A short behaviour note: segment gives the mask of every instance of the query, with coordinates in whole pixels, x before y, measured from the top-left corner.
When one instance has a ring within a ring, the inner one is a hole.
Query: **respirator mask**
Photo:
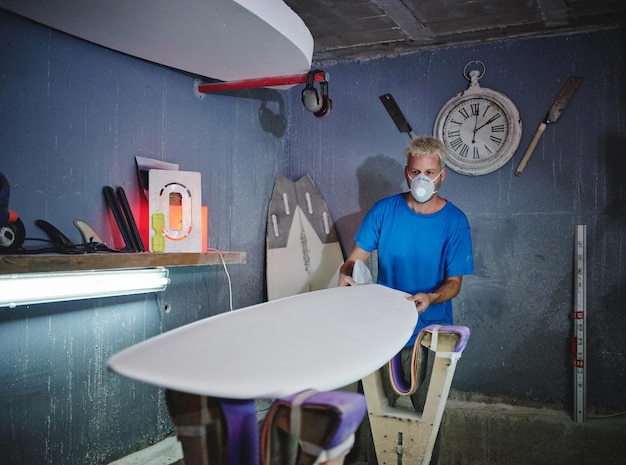
[[[435,189],[435,180],[442,174],[443,170],[441,170],[439,174],[433,179],[430,178],[424,174],[420,173],[415,178],[411,179],[410,189],[413,197],[416,201],[420,203],[424,203],[428,201],[439,191]]]

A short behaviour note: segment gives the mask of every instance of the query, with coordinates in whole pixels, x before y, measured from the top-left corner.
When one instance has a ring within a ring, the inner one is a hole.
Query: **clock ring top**
[[[469,62],[465,65],[463,72],[463,74],[466,79],[471,82],[472,78],[468,72],[468,68],[472,65],[478,65],[482,67],[482,71],[476,75],[476,80],[480,80],[482,78],[486,71],[486,67],[485,67],[484,63],[478,60],[474,60]]]

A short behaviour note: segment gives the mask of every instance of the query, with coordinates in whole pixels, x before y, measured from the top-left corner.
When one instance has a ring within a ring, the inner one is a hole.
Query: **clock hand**
[[[500,117],[500,114],[497,114],[493,116],[488,120],[476,129],[473,131],[476,132],[485,126],[492,123],[493,122],[498,118]]]
[[[476,142],[475,137],[475,135],[477,131],[478,113],[476,113],[475,118],[475,122],[473,132],[472,144],[474,144]]]

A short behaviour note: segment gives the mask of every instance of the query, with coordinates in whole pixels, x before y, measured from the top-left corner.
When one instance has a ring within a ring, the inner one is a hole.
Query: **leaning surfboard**
[[[272,300],[301,293],[333,287],[337,285],[339,269],[343,262],[343,256],[336,231],[328,207],[308,174],[293,182],[280,174],[276,179],[268,210],[266,248],[266,273],[268,300]]]

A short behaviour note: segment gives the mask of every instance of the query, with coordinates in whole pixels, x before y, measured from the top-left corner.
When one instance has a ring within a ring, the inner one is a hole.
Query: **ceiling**
[[[284,0],[302,19],[309,28],[314,39],[314,60],[360,59],[399,54],[426,48],[476,42],[483,42],[513,38],[609,28],[626,24],[626,1],[622,0]]]

